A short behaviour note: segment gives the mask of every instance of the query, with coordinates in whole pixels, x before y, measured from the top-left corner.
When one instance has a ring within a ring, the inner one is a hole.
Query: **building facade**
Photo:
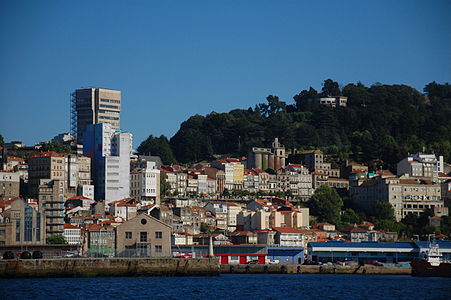
[[[106,123],[87,125],[84,137],[84,154],[92,159],[94,190],[95,200],[104,200],[107,204],[111,202],[129,197],[130,191],[130,154],[132,150],[132,137],[131,133],[121,132],[113,129],[111,125]]]
[[[170,257],[171,253],[171,226],[161,221],[146,214],[141,214],[127,221],[117,227],[116,228],[116,256],[137,257]]]
[[[79,144],[83,144],[83,137],[85,129],[88,124],[93,124],[106,123],[110,124],[113,129],[120,129],[121,92],[116,90],[97,88],[86,88],[84,89],[78,89],[73,92],[71,100],[71,126],[72,134],[77,137],[77,141]]]
[[[389,202],[393,207],[396,220],[399,221],[409,213],[413,213],[418,215],[426,209],[432,209],[444,207],[444,203],[441,197],[441,188],[439,184],[431,181],[406,177],[394,178],[383,178],[377,177],[377,178],[358,180],[351,182],[350,191],[350,195],[351,201],[360,207],[368,211],[372,211],[376,203],[380,201],[385,202]]]

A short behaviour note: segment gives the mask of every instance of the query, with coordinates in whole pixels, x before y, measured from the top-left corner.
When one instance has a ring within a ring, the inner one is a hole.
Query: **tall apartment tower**
[[[130,191],[130,154],[132,150],[132,134],[113,129],[111,125],[106,123],[94,124],[90,124],[86,126],[86,130],[84,134],[84,143],[83,148],[84,154],[92,159],[92,172],[94,183],[94,192],[96,200],[104,200],[107,205],[111,202],[129,197]]]
[[[110,124],[112,129],[120,129],[121,92],[117,90],[106,89],[102,88],[85,88],[76,90],[72,93],[71,102],[71,133],[78,138],[76,143],[83,144],[83,135],[87,125],[92,124],[106,123]]]

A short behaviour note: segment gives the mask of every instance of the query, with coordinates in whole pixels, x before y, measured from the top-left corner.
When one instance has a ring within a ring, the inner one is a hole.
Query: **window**
[[[140,242],[147,242],[147,232],[140,232]]]
[[[162,239],[162,232],[155,232],[155,238],[158,239]]]
[[[160,245],[156,245],[155,248],[155,252],[158,253],[162,253],[162,246]]]
[[[128,239],[132,239],[132,232],[125,232],[125,238]]]

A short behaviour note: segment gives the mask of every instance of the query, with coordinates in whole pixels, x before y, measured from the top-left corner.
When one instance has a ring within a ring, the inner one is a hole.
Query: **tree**
[[[45,142],[47,143],[43,143],[42,146],[41,150],[44,151],[52,151],[60,153],[71,153],[71,149],[70,146],[61,144],[57,142]]]
[[[209,225],[206,223],[202,222],[200,226],[200,229],[201,233],[211,233],[213,230],[213,228]]]
[[[343,223],[354,224],[358,224],[362,221],[361,219],[356,213],[353,209],[349,208],[342,213],[341,218],[341,222]]]
[[[375,204],[373,213],[374,217],[378,220],[388,220],[393,221],[394,219],[394,210],[392,206],[389,202],[384,202],[380,201]]]
[[[160,176],[160,194],[161,196],[165,196],[169,195],[171,188],[170,183],[166,181],[166,179],[162,176]]]
[[[328,79],[324,81],[322,91],[322,96],[326,96],[324,97],[331,96],[340,96],[341,94],[341,93],[338,82],[336,82],[331,79]]]
[[[312,214],[318,216],[319,220],[328,222],[334,224],[339,224],[340,220],[340,214],[343,204],[342,200],[335,189],[324,185],[323,185],[316,189],[312,197],[308,202],[309,206],[312,210]]]
[[[4,144],[4,139],[2,135],[0,133],[0,146],[3,146]]]
[[[168,165],[175,163],[176,161],[168,140],[163,134],[159,137],[154,137],[153,135],[149,135],[147,139],[140,144],[137,150],[140,155],[151,155],[160,156],[161,160],[162,160],[163,164]]]
[[[65,238],[62,234],[56,234],[49,236],[47,239],[47,244],[68,244],[68,243]]]

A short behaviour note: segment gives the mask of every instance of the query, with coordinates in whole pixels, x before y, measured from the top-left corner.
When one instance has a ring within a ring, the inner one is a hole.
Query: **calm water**
[[[272,275],[264,274],[243,275],[228,274],[217,277],[119,277],[85,278],[20,279],[8,279],[0,280],[0,299],[145,299],[269,299],[451,299],[451,279],[445,278],[419,278],[408,276],[370,275],[313,275],[301,274],[297,275],[277,274]]]

